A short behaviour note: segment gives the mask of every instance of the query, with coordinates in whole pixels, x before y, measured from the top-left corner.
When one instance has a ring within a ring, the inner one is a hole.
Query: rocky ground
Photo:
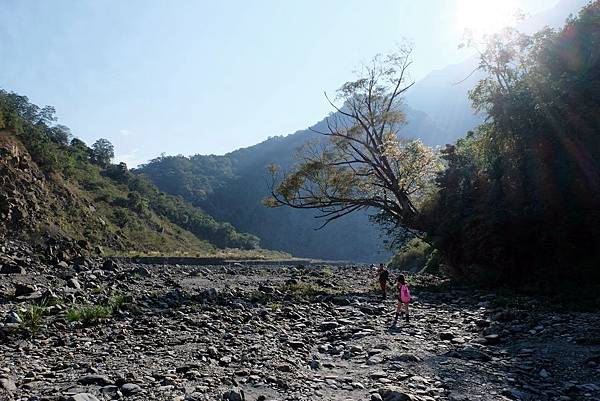
[[[176,266],[142,265],[82,258],[43,263],[23,244],[5,242],[0,249],[0,400],[243,400],[600,400],[600,323],[599,314],[551,310],[531,299],[520,298],[509,305],[494,294],[453,288],[442,292],[420,284],[423,278],[411,277],[413,297],[411,321],[391,327],[394,300],[382,302],[372,291],[373,272],[359,266]]]

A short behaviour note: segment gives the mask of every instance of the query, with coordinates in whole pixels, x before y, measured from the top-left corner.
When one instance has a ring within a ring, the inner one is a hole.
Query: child
[[[410,292],[404,276],[405,275],[401,274],[397,277],[396,283],[398,290],[398,302],[394,321],[393,325],[395,326],[397,322],[398,318],[401,313],[405,314],[405,318],[406,322],[409,322],[409,303],[411,300]]]
[[[381,291],[382,291],[382,298],[384,301],[387,297],[387,284],[389,277],[389,272],[386,268],[383,263],[380,263],[377,272],[378,279]]]

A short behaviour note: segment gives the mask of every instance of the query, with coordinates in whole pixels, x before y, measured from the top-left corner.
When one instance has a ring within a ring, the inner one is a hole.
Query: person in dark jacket
[[[377,271],[377,276],[382,294],[382,298],[384,301],[387,297],[387,285],[389,278],[389,272],[383,263],[380,263],[378,268]]]

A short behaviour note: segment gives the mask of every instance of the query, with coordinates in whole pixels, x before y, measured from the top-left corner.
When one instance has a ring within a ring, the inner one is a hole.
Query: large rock
[[[27,295],[34,293],[37,289],[35,286],[27,284],[17,283],[14,285],[15,295],[17,297]]]
[[[89,374],[91,375],[86,375],[81,377],[78,381],[80,384],[85,385],[95,385],[104,386],[109,385],[115,383],[106,376],[104,375]]]
[[[222,397],[222,401],[245,401],[245,396],[243,390],[239,390],[235,389],[236,390],[230,390],[224,393]]]
[[[102,269],[104,270],[113,271],[117,270],[119,266],[118,265],[116,262],[110,259],[107,260],[103,262]]]
[[[381,397],[383,401],[412,401],[411,397],[396,387],[387,387],[389,388],[380,389],[378,392]]]
[[[322,331],[328,331],[336,328],[340,326],[340,324],[335,321],[324,321],[319,325],[319,329]]]
[[[17,388],[15,383],[12,379],[5,377],[0,377],[0,389],[3,389],[8,392],[16,392]]]
[[[1,265],[0,268],[0,274],[26,274],[26,272],[24,268],[20,266],[16,265]]]
[[[142,391],[142,389],[139,385],[132,383],[126,383],[121,386],[121,392],[126,396],[132,395],[138,393]]]

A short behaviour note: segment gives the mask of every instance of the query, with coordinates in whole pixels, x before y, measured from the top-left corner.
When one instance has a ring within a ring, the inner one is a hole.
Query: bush
[[[97,305],[87,305],[82,307],[74,309],[69,310],[66,316],[69,321],[74,322],[79,321],[85,324],[91,324],[96,322],[102,319],[106,319],[112,316],[113,308],[109,306]]]
[[[22,328],[30,333],[33,338],[40,329],[42,325],[44,320],[45,308],[41,306],[35,305],[31,305],[24,311],[19,311],[18,314],[21,321],[21,328]]]
[[[389,267],[402,271],[419,272],[427,267],[429,269],[434,269],[439,265],[440,257],[438,252],[427,243],[417,238],[415,238],[410,241],[395,254],[389,262]]]

